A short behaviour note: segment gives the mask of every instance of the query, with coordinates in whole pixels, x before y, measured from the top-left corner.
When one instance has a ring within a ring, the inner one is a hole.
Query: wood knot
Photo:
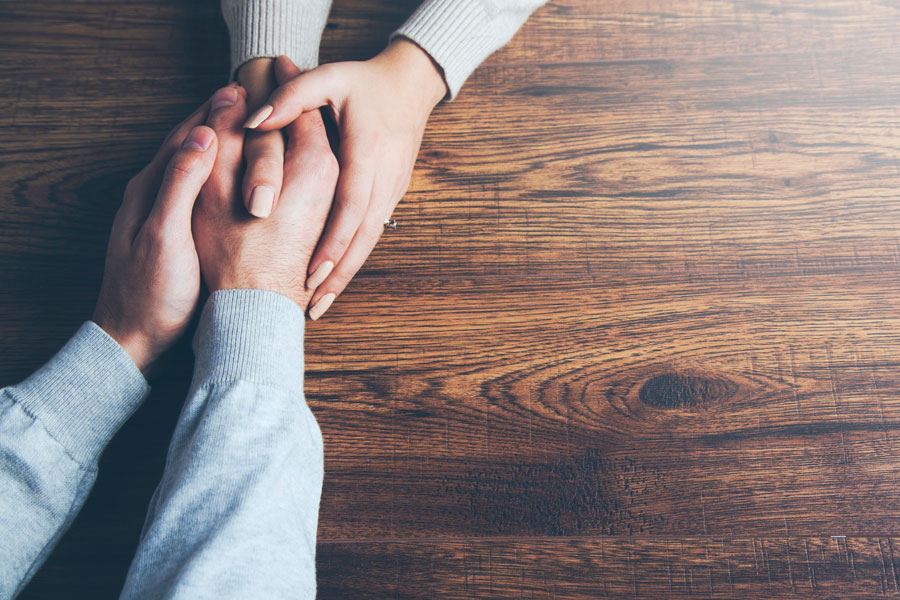
[[[687,409],[696,408],[712,402],[717,402],[727,400],[734,395],[736,386],[728,380],[715,379],[679,373],[668,373],[652,377],[641,386],[639,393],[640,402],[657,408],[670,409]]]

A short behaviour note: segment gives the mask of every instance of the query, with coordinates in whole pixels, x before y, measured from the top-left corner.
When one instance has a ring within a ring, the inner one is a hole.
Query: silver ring
[[[393,219],[388,218],[384,218],[384,225],[385,227],[389,227],[392,229],[396,229],[397,227],[397,221]]]

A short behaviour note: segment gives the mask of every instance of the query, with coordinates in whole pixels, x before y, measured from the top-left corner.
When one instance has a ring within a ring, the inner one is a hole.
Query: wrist
[[[245,291],[249,290],[274,293],[289,299],[305,311],[312,296],[312,290],[307,290],[304,285],[285,285],[264,279],[238,276],[222,278],[209,286],[210,293],[235,291],[240,290]]]
[[[158,356],[152,349],[149,340],[139,332],[117,327],[111,323],[100,314],[95,313],[92,320],[112,338],[128,355],[141,372],[146,375],[149,368]]]
[[[429,115],[433,109],[447,94],[447,88],[441,67],[432,59],[430,55],[415,43],[405,38],[397,38],[392,42],[373,60],[385,63],[391,71],[397,75],[397,80],[401,82],[409,82],[413,86],[411,92],[415,94],[423,107]]]
[[[287,298],[265,290],[233,289],[217,291],[210,296],[201,314],[195,337],[196,360],[194,377],[198,381],[228,381],[241,379],[295,389],[302,393],[303,371],[303,339],[305,320],[303,311]]]
[[[236,75],[236,80],[247,91],[247,102],[248,110],[252,112],[265,103],[277,85],[274,68],[275,58],[256,58],[248,61],[239,68]]]
[[[157,358],[157,354],[150,349],[150,345],[147,341],[145,337],[139,334],[134,334],[123,338],[119,338],[110,334],[129,356],[141,372],[146,375],[150,367]]]

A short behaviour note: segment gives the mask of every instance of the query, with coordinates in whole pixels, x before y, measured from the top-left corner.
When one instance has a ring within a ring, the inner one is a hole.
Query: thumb
[[[321,66],[296,76],[277,88],[272,94],[267,102],[249,117],[244,125],[245,128],[266,131],[281,129],[298,118],[302,113],[313,110],[327,104],[343,95],[343,71],[339,62]]]
[[[192,129],[180,148],[168,162],[156,200],[146,223],[162,227],[168,225],[177,227],[186,226],[189,232],[194,203],[211,172],[217,152],[217,140],[215,132],[207,126],[197,126]]]

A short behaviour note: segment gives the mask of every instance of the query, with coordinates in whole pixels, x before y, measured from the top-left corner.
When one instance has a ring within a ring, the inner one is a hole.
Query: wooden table
[[[797,0],[553,0],[471,78],[458,99],[435,110],[407,196],[394,214],[400,225],[387,233],[357,278],[321,321],[308,325],[306,389],[327,441],[318,551],[320,598],[868,598],[900,594],[900,282],[900,4],[890,0]],[[215,0],[49,0],[0,3],[0,183],[0,385],[16,382],[44,362],[91,312],[99,285],[106,238],[125,183],[150,157],[165,132],[227,77],[227,37]],[[191,351],[184,342],[173,352],[151,398],[107,449],[90,502],[23,598],[115,598],[130,561],[190,375]],[[337,0],[321,50],[324,61],[368,58],[417,2]]]

